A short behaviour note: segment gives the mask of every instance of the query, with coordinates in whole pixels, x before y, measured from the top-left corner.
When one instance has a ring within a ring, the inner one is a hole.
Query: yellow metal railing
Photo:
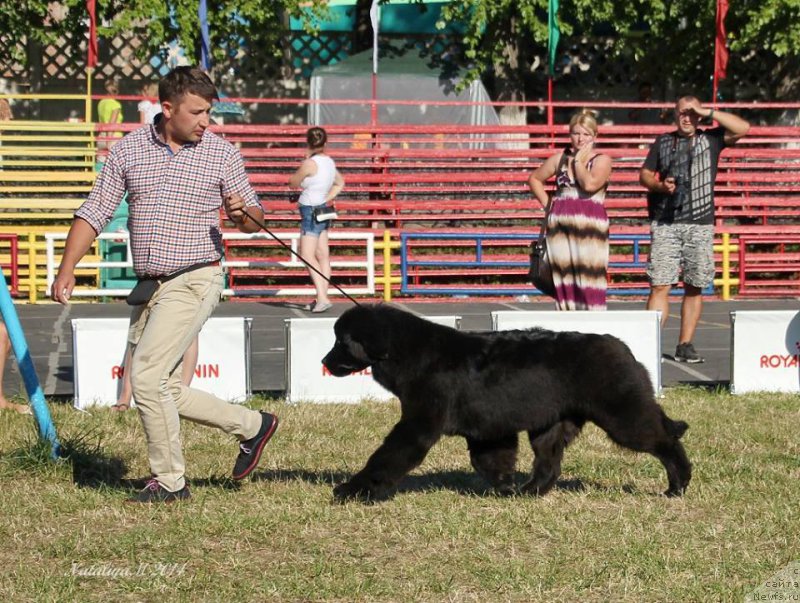
[[[45,292],[47,284],[47,261],[45,232],[67,232],[67,227],[60,229],[49,226],[45,227],[21,228],[17,227],[19,256],[19,291],[21,296],[26,296],[29,303],[35,303],[45,300]],[[77,271],[77,275],[90,279],[99,280],[100,276],[99,268],[84,268]],[[97,245],[95,244],[86,257],[87,261],[96,259]]]
[[[731,287],[739,285],[739,278],[734,278],[731,274],[731,265],[730,256],[731,252],[738,252],[739,248],[738,244],[731,244],[729,233],[722,233],[722,243],[714,246],[714,251],[722,253],[722,258],[721,277],[714,279],[714,286],[721,286],[722,298],[725,302],[731,299]]]
[[[400,248],[401,244],[400,241],[392,241],[391,232],[386,229],[383,234],[383,239],[375,242],[375,249],[383,251],[383,266],[382,277],[375,276],[376,285],[383,285],[383,297],[384,301],[391,301],[391,284],[398,284],[402,281],[400,276],[392,276],[392,250]]]

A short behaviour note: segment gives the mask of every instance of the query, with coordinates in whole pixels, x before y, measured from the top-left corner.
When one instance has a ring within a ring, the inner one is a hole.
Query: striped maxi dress
[[[606,310],[607,273],[609,252],[608,234],[609,230],[609,220],[604,207],[605,187],[593,194],[588,193],[579,187],[569,169],[566,155],[563,155],[556,173],[556,192],[552,199],[547,225],[546,236],[549,260],[551,264],[556,293],[556,306],[558,310]],[[590,169],[594,156],[589,162]]]

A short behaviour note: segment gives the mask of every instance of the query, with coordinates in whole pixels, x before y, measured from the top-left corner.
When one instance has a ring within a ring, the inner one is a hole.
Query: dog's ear
[[[389,343],[390,329],[386,328],[385,320],[379,306],[357,306],[347,310],[336,322],[334,329],[338,340],[345,344],[350,355],[366,366],[387,359],[389,355]]]
[[[389,355],[388,341],[385,335],[380,333],[361,332],[359,339],[351,338],[349,343],[350,353],[359,360],[370,364],[387,359]]]

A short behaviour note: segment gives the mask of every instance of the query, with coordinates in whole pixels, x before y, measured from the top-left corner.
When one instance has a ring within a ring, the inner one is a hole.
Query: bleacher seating
[[[0,215],[4,229],[30,223],[57,224],[70,220],[74,211],[86,197],[96,177],[95,169],[94,130],[90,124],[12,121],[0,124]]]
[[[490,128],[473,129],[487,137],[478,143],[464,135],[447,137],[448,128],[428,128],[424,139],[416,127],[381,128],[373,148],[365,150],[363,140],[354,138],[354,129],[331,128],[330,152],[348,181],[339,203],[344,218],[368,222],[385,221],[392,227],[402,227],[410,222],[435,223],[453,217],[462,223],[505,227],[522,226],[543,214],[528,192],[527,181],[530,172],[557,147],[567,142],[562,133],[553,140],[543,135],[543,127],[528,126],[530,149],[510,151],[491,147],[504,143],[496,132],[482,132]],[[800,200],[800,148],[781,148],[791,141],[800,139],[800,128],[753,127],[752,137],[723,152],[716,188],[718,203],[718,225],[754,224],[786,224],[796,214]],[[266,144],[281,144],[272,148],[248,148],[256,141],[252,133],[240,136],[234,130],[227,137],[240,143],[253,182],[273,222],[293,221],[296,213],[291,200],[295,195],[286,185],[287,178],[302,158],[302,129],[295,130],[293,139],[283,130],[280,137],[266,137]],[[613,228],[646,223],[646,199],[637,174],[654,134],[646,130],[634,138],[628,126],[603,129],[600,148],[615,160],[606,203]],[[463,148],[470,144],[480,144],[485,148]],[[666,131],[663,126],[648,130]]]
[[[348,182],[337,203],[342,227],[388,229],[394,234],[411,230],[446,232],[536,232],[543,212],[530,195],[526,182],[531,171],[566,141],[566,127],[552,137],[543,125],[515,129],[527,133],[528,149],[504,149],[503,128],[383,127],[374,134],[363,128],[329,127],[329,150]],[[786,146],[800,139],[800,128],[753,127],[750,137],[723,153],[716,185],[718,234],[732,234],[734,246],[739,235],[782,233],[800,238],[800,225],[795,218],[800,204],[800,149]],[[305,127],[287,127],[266,135],[264,143],[259,145],[255,133],[245,127],[231,127],[226,136],[240,145],[253,183],[260,196],[271,228],[291,228],[296,222],[295,192],[288,189],[287,179],[303,158]],[[613,234],[639,235],[648,233],[645,192],[639,183],[639,168],[655,135],[670,129],[665,126],[636,127],[616,126],[602,129],[599,148],[613,156],[614,166],[606,202]],[[619,287],[646,288],[643,262],[632,267],[629,250],[621,243],[612,248],[610,278]],[[517,282],[525,281],[522,267],[471,268],[460,270],[474,279],[498,277]],[[526,259],[524,245],[511,249],[488,245],[483,250],[490,261],[524,264]],[[456,279],[457,269],[444,266],[419,271],[417,276],[430,281]],[[452,260],[459,243],[449,242],[449,252],[441,250],[442,243],[431,244],[425,255],[430,262]],[[734,252],[732,263],[734,271],[748,259]],[[752,284],[764,279],[748,279],[745,291],[760,294]],[[469,243],[460,245],[469,254]]]
[[[340,215],[336,227],[354,231],[369,230],[380,236],[387,229],[395,238],[404,231],[466,232],[518,232],[536,234],[543,212],[528,191],[527,180],[532,170],[567,141],[567,127],[559,125],[553,133],[544,124],[519,127],[400,126],[329,126],[329,149],[347,184],[337,203]],[[800,244],[800,223],[796,220],[800,205],[800,128],[755,126],[748,137],[723,153],[716,182],[717,232],[730,234],[734,245],[742,241],[732,267],[739,272],[742,294],[799,293],[791,278],[800,265],[794,251]],[[95,180],[95,144],[109,126],[30,122],[0,123],[0,232],[17,232],[24,224],[26,232],[66,229],[75,209],[82,202]],[[214,129],[240,148],[252,182],[265,209],[267,225],[279,232],[297,229],[296,191],[289,190],[287,179],[303,159],[305,126],[230,125]],[[645,193],[638,181],[638,171],[652,140],[669,126],[601,126],[598,148],[613,157],[614,165],[606,201],[613,234],[640,235],[648,233]],[[520,263],[517,267],[463,270],[473,275],[524,280],[525,247],[487,244],[486,251],[501,260]],[[623,287],[643,283],[642,265],[619,267],[631,258],[629,247],[621,243],[612,247],[611,279]],[[276,253],[268,243],[229,243],[229,251],[233,256],[257,258]],[[234,283],[275,277],[282,268],[274,265],[261,268],[232,269]],[[456,279],[458,270],[443,268],[426,272],[425,278]],[[461,252],[456,242],[447,251],[431,247],[425,251],[431,260]],[[22,268],[20,286],[25,290],[28,271]],[[337,276],[347,278],[349,272],[342,270]],[[126,131],[138,125],[124,124]],[[376,264],[384,262],[378,253]]]

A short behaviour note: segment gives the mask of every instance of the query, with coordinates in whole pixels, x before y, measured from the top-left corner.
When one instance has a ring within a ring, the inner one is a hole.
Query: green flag
[[[548,49],[549,73],[552,78],[555,74],[555,64],[557,48],[560,36],[560,32],[557,21],[557,15],[559,7],[559,0],[549,0],[548,13]]]

